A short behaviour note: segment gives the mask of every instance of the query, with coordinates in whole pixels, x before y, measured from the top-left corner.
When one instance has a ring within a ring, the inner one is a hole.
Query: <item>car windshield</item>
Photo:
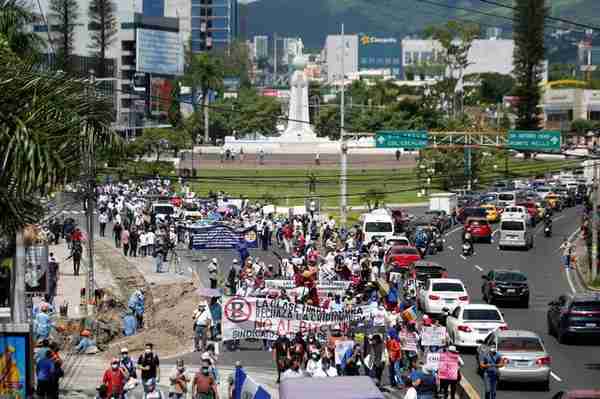
[[[470,227],[471,226],[484,226],[488,225],[487,221],[479,220],[473,220],[469,222]]]
[[[501,225],[501,230],[514,231],[523,231],[525,230],[525,226],[523,222],[517,221],[503,221]]]
[[[444,271],[444,269],[440,267],[434,266],[418,266],[414,268],[417,273],[440,273]]]
[[[500,194],[498,197],[499,200],[504,201],[511,201],[515,199],[514,194]]]
[[[154,213],[157,214],[170,215],[174,213],[174,208],[171,206],[163,205],[165,206],[156,205],[158,206],[154,206]]]
[[[391,232],[393,231],[393,227],[391,223],[387,222],[369,222],[365,223],[365,232]]]
[[[463,292],[464,290],[462,284],[449,282],[445,282],[443,283],[433,283],[432,287],[432,291],[451,292]]]
[[[417,250],[415,248],[409,247],[398,247],[392,249],[392,254],[397,255],[405,254],[414,255],[418,254]]]
[[[517,282],[523,282],[527,280],[526,276],[520,273],[516,273],[512,272],[509,273],[503,272],[501,273],[497,273],[496,276],[496,280],[502,281]]]
[[[550,188],[544,187],[539,187],[535,190],[538,192],[550,192]]]
[[[600,312],[600,302],[596,301],[586,301],[584,302],[574,302],[572,306],[572,310],[574,311],[585,312]]]
[[[463,320],[480,321],[500,321],[501,317],[500,313],[494,309],[466,309],[463,313]]]
[[[532,337],[507,337],[499,339],[498,350],[500,352],[543,352],[544,350],[539,339]]]

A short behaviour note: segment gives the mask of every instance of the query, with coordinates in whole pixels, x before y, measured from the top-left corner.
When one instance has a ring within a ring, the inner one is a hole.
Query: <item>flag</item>
[[[236,367],[235,374],[234,399],[270,399],[271,397],[269,393],[259,385],[250,378],[243,369],[242,367]]]
[[[402,312],[402,318],[406,321],[416,320],[417,316],[416,312],[415,305],[412,306]]]

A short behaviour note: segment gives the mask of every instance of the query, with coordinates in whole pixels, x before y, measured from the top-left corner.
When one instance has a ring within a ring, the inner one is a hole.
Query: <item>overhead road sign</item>
[[[561,144],[561,131],[508,131],[508,141],[507,146],[512,149],[521,150],[552,152],[560,152]]]
[[[429,143],[429,136],[427,131],[415,131],[407,130],[405,131],[377,131],[375,139],[376,144],[376,148],[394,148],[415,149],[419,149],[427,147]]]

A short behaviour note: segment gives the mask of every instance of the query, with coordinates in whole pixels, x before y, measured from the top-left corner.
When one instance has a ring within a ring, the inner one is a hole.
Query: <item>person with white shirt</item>
[[[321,362],[320,357],[318,352],[314,352],[310,354],[310,358],[307,363],[306,368],[306,372],[310,377],[314,376],[314,373],[321,368]]]
[[[100,229],[100,235],[101,237],[105,237],[105,233],[106,225],[107,224],[109,219],[107,214],[105,213],[107,212],[103,212],[98,216],[98,220]]]
[[[321,362],[320,367],[316,370],[312,376],[316,378],[318,378],[337,377],[338,375],[337,371],[335,367],[331,366],[330,361],[329,359],[325,358],[321,360]]]
[[[147,256],[147,244],[148,246],[147,237],[147,232],[143,231],[142,231],[139,236],[139,253],[141,257],[143,257]]]
[[[196,311],[195,309],[193,316],[195,331],[194,342],[194,346],[196,351],[204,352],[207,346],[208,334],[212,320],[212,316],[208,307],[205,303],[200,303]]]
[[[155,233],[152,230],[148,231],[146,235],[147,249],[147,254],[149,254],[149,256],[153,256],[154,248],[156,237]]]
[[[289,379],[294,378],[301,378],[305,377],[305,372],[301,369],[300,365],[301,361],[298,357],[294,357],[292,360],[292,364],[290,368],[284,372],[281,376],[281,380]]]
[[[411,379],[410,378],[406,378],[404,382],[405,382],[405,386],[406,390],[404,397],[404,399],[417,399],[417,391],[415,387],[414,387]]]

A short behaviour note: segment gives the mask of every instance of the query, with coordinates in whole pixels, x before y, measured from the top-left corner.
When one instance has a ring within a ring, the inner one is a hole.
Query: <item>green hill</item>
[[[301,36],[308,48],[321,48],[327,35],[339,32],[342,21],[347,33],[364,32],[393,36],[401,38],[409,34],[417,34],[427,26],[442,23],[449,19],[470,20],[481,22],[484,28],[490,26],[502,27],[506,31],[510,31],[511,21],[507,20],[454,9],[439,7],[416,0],[260,0],[245,5],[247,36],[276,33],[282,36]],[[600,25],[600,0],[548,0],[552,15],[594,25]],[[431,0],[435,2],[511,17],[512,10],[483,3],[477,0]],[[508,5],[513,2],[505,0],[495,0]]]

